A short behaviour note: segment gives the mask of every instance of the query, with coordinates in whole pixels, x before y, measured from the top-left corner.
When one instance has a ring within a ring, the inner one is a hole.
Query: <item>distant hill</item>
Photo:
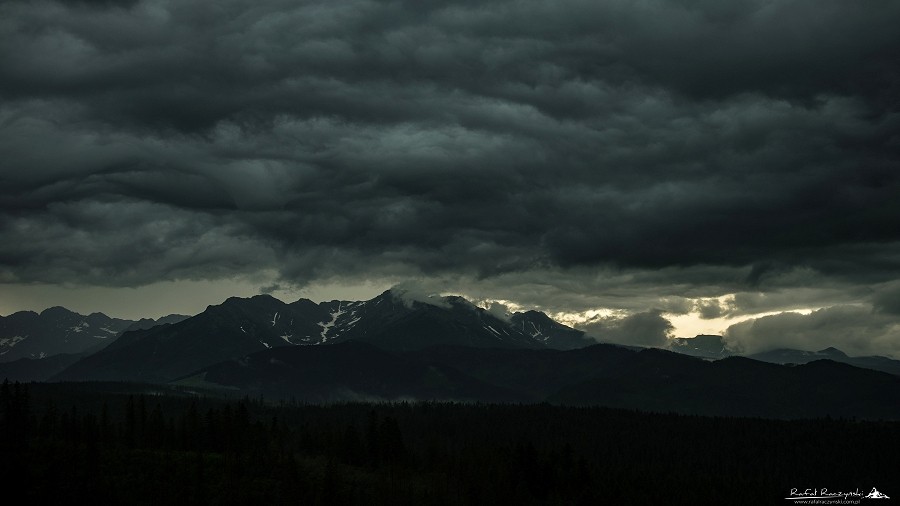
[[[229,360],[203,369],[189,376],[175,381],[174,385],[232,389],[250,395],[263,394],[271,398],[296,399],[308,402],[380,401],[414,399],[435,399],[457,401],[500,401],[523,400],[518,393],[474,379],[446,366],[416,361],[401,353],[393,353],[365,343],[351,341],[330,346],[311,346],[283,347],[262,351],[237,360]]]
[[[11,381],[29,382],[36,381],[45,381],[58,374],[66,368],[82,358],[82,354],[55,354],[42,359],[22,358],[9,362],[0,362],[0,381],[7,379]]]
[[[529,350],[493,349],[485,350],[461,347],[435,347],[409,353],[410,356],[427,363],[438,363],[453,368],[482,381],[519,392],[529,400],[535,402],[543,402],[562,388],[594,377],[605,369],[613,367],[632,356],[636,351],[621,346],[605,344],[596,344],[589,347],[566,351],[554,350]]]
[[[227,390],[239,394],[313,402],[373,400],[430,400],[540,402],[579,406],[603,406],[651,411],[720,416],[739,416],[794,419],[824,417],[900,419],[900,377],[822,359],[802,366],[777,365],[736,356],[714,362],[657,349],[636,351],[607,344],[566,351],[543,349],[493,349],[441,346],[412,351],[387,351],[364,343],[348,342],[331,346],[279,347],[209,366],[175,381],[175,385]]]
[[[900,377],[828,360],[820,360],[799,366],[788,366],[766,363],[743,357],[731,357],[711,362],[658,349],[647,349],[635,354],[614,367],[602,370],[596,377],[560,390],[549,401],[577,405],[601,405],[615,407],[709,415],[785,418],[821,417],[900,418]]]
[[[896,375],[900,375],[900,361],[881,356],[862,356],[852,357],[833,347],[817,351],[807,351],[792,349],[777,349],[749,355],[746,357],[761,361],[778,364],[805,364],[813,361],[825,359],[847,364],[862,368],[885,372]],[[719,359],[731,356],[743,356],[730,350],[722,337],[717,335],[700,335],[690,338],[676,338],[671,341],[669,349],[673,352],[706,359]]]
[[[805,351],[790,349],[780,349],[749,355],[749,358],[766,362],[781,364],[804,364],[815,361],[825,359],[848,364],[858,367],[885,372],[896,375],[900,375],[900,361],[881,356],[865,356],[851,357],[834,347],[830,347],[819,351]]]

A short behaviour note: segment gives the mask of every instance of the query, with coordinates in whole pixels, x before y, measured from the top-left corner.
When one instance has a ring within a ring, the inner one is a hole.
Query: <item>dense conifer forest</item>
[[[881,491],[900,493],[900,423],[835,419],[781,421],[760,419],[701,417],[589,407],[432,403],[302,405],[295,403],[270,403],[262,399],[220,399],[133,384],[5,384],[0,395],[0,426],[4,483],[28,504],[412,504],[769,504],[781,502],[791,488],[824,487],[837,490],[878,487]]]

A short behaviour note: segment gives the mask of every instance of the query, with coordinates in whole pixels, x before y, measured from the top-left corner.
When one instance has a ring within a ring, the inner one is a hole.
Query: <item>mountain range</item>
[[[755,360],[777,364],[790,365],[805,364],[823,359],[896,375],[900,375],[900,361],[882,356],[850,356],[832,346],[818,351],[808,351],[792,349],[776,349],[745,356]],[[722,336],[714,335],[699,335],[692,338],[679,338],[673,339],[670,345],[671,350],[680,353],[705,359],[716,360],[734,356],[742,356],[730,349]]]
[[[96,352],[114,342],[125,332],[150,328],[161,323],[176,323],[189,317],[184,315],[170,315],[157,319],[144,318],[137,321],[113,318],[101,313],[82,315],[61,307],[51,307],[39,313],[28,311],[17,312],[5,317],[0,316],[0,377],[23,381],[43,381],[58,373],[81,358]]]
[[[30,359],[40,359],[60,354],[80,355],[97,351],[115,340],[125,331],[147,328],[163,323],[173,323],[189,318],[183,315],[171,315],[155,320],[146,318],[136,321],[112,318],[102,313],[94,313],[85,316],[61,307],[51,307],[39,313],[28,311],[17,312],[5,317],[0,316],[0,362],[10,362],[25,358]]]
[[[748,355],[751,359],[778,364],[805,364],[824,359],[847,364],[863,368],[885,372],[896,375],[900,375],[900,361],[881,356],[858,356],[852,357],[833,347],[817,351],[807,351],[788,349],[779,349]]]
[[[108,317],[100,312],[84,316],[60,307],[51,307],[39,313],[28,311],[17,312],[6,317],[0,317],[0,360],[7,362],[23,358],[42,358],[52,355],[63,353],[75,354],[103,347],[135,322]]]
[[[159,325],[149,329],[126,332],[110,346],[72,365],[55,378],[61,380],[120,380],[154,382],[166,382],[218,362],[269,349],[293,346],[329,345],[353,341],[372,344],[389,351],[411,351],[438,345],[454,345],[478,348],[571,348],[582,333],[552,321],[545,314],[534,311],[514,315],[506,321],[460,297],[434,297],[415,301],[390,290],[368,301],[335,301],[316,303],[304,299],[288,304],[268,295],[258,295],[248,299],[230,298],[220,305],[208,307],[204,312],[178,323]]]
[[[82,381],[126,381],[157,384],[170,383],[189,388],[319,402],[357,400],[435,399],[468,401],[547,402],[577,405],[597,404],[638,409],[720,415],[765,416],[788,418],[823,415],[900,418],[900,362],[883,357],[850,357],[832,348],[813,353],[782,349],[749,358],[731,356],[720,335],[673,340],[671,351],[602,344],[536,310],[499,316],[460,297],[412,297],[400,290],[389,290],[370,300],[315,302],[304,299],[288,304],[267,295],[229,299],[192,317],[172,316],[157,320],[115,320],[98,313],[85,317],[60,308],[3,318],[5,335],[28,335],[7,347],[7,352],[38,348],[72,350],[40,359],[28,357],[0,364],[0,375],[27,380]],[[50,348],[52,332],[38,333],[37,328],[54,329],[64,346]],[[36,321],[29,329],[8,322]],[[73,335],[79,339],[77,347],[69,343]]]

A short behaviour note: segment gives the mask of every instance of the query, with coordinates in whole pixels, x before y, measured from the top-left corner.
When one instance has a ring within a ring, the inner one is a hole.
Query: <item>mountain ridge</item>
[[[593,343],[580,331],[558,323],[537,310],[499,316],[460,297],[416,297],[388,290],[369,300],[313,302],[303,298],[288,304],[266,294],[248,298],[232,297],[189,318],[124,332],[107,347],[67,366],[51,378],[56,381],[127,381],[200,387],[276,398],[297,397],[307,402],[414,399],[474,402],[547,402],[569,405],[600,405],[650,411],[673,411],[691,414],[791,418],[833,415],[900,419],[900,377],[846,364],[852,358],[833,347],[802,355],[813,359],[808,364],[782,365],[738,356],[710,359],[709,352],[728,351],[720,336],[707,336],[698,342],[683,340],[675,350],[687,349],[700,357],[664,349]],[[46,364],[46,369],[65,367],[71,356]],[[54,308],[48,315],[65,315],[63,308]],[[27,361],[12,367],[28,367]]]
[[[900,361],[884,356],[851,356],[839,349],[832,346],[816,351],[811,351],[788,348],[776,348],[751,354],[741,354],[730,349],[722,336],[718,335],[699,335],[689,338],[675,338],[670,341],[668,349],[674,352],[710,360],[716,360],[728,357],[742,356],[765,362],[780,364],[804,364],[821,359],[829,359],[863,368],[900,375]]]
[[[232,297],[191,317],[145,329],[136,324],[99,353],[84,358],[53,377],[60,380],[71,379],[165,381],[215,363],[282,346],[335,344],[350,341],[364,342],[394,351],[413,351],[436,346],[451,345],[481,348],[578,349],[597,343],[582,331],[558,323],[542,312],[535,310],[499,315],[475,305],[460,296],[413,296],[402,290],[388,290],[366,301],[345,301],[337,300],[317,302],[302,298],[289,304],[266,294],[246,298]],[[694,338],[673,339],[669,347],[672,351],[709,360],[732,356],[722,336],[702,335]],[[801,361],[750,356],[775,363],[804,363],[816,358],[828,358],[866,368],[900,375],[900,362],[882,357],[850,357],[835,349],[826,349]]]
[[[614,345],[598,345],[575,350],[504,348],[483,349],[441,345],[413,351],[390,351],[361,342],[349,341],[329,346],[306,346],[273,348],[208,366],[174,381],[176,386],[223,390],[240,394],[305,402],[392,401],[411,400],[426,401],[544,403],[574,406],[598,406],[710,416],[734,416],[790,419],[832,416],[880,419],[900,419],[900,377],[829,360],[821,360],[799,366],[776,365],[739,356],[711,361],[659,349],[632,350]]]
[[[749,358],[766,362],[781,364],[795,364],[802,365],[823,359],[827,359],[854,366],[888,373],[900,376],[900,361],[882,356],[850,356],[835,347],[829,347],[818,351],[807,351],[785,348],[780,348],[748,355]]]
[[[248,298],[230,297],[221,304],[208,306],[205,311],[179,322],[125,332],[107,348],[72,365],[53,378],[59,380],[125,380],[164,382],[215,363],[278,347],[331,344],[354,341],[372,344],[391,351],[410,351],[435,345],[450,344],[482,348],[546,348],[548,339],[539,340],[461,297],[432,297],[415,299],[400,291],[388,290],[367,301],[331,301],[316,303],[303,298],[289,304],[269,295],[259,295]],[[553,330],[581,335],[579,331],[557,324]]]
[[[113,318],[99,312],[83,315],[59,306],[52,306],[40,312],[22,311],[0,318],[0,362],[10,362],[22,358],[38,359],[58,354],[77,354],[108,344],[133,322],[129,320]]]

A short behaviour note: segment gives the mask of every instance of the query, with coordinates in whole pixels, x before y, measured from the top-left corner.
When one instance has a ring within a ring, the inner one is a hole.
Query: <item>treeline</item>
[[[849,420],[785,421],[696,417],[595,408],[569,408],[544,405],[496,405],[424,403],[315,405],[270,405],[257,398],[229,401],[168,395],[123,394],[70,390],[54,395],[47,385],[32,385],[41,395],[35,396],[28,385],[3,383],[0,393],[0,422],[4,482],[30,505],[85,501],[98,504],[587,504],[618,502],[626,504],[769,503],[781,501],[791,488],[826,487],[836,490],[877,487],[888,494],[900,475],[900,425],[896,422],[860,422]]]

